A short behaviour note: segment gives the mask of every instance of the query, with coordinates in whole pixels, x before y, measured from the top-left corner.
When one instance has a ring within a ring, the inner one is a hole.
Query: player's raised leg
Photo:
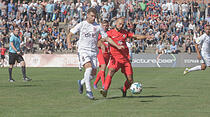
[[[100,65],[99,71],[97,75],[96,80],[94,82],[94,88],[97,89],[97,85],[101,77],[102,85],[102,87],[104,87],[104,83],[105,75],[106,64],[101,64],[103,65]]]
[[[113,77],[116,71],[117,70],[113,68],[109,68],[107,76],[105,80],[104,87],[104,89],[100,90],[100,92],[104,98],[105,97],[107,96],[107,92],[111,84],[112,77]]]

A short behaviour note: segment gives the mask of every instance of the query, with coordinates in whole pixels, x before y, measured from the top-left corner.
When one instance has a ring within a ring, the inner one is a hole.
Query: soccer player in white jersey
[[[194,38],[196,42],[195,49],[196,47],[197,57],[200,61],[201,59],[201,62],[202,64],[189,69],[187,68],[185,69],[184,74],[184,75],[190,72],[195,71],[204,70],[207,68],[205,67],[210,67],[210,26],[209,24],[205,26],[205,33],[199,37],[196,38],[194,34]],[[202,50],[199,50],[198,45],[200,45],[201,49]]]
[[[67,38],[68,47],[69,49],[71,45],[70,40],[72,36],[78,32],[80,33],[79,41],[78,50],[80,57],[80,61],[82,65],[85,69],[84,77],[82,80],[78,80],[79,89],[79,93],[82,94],[83,92],[83,87],[84,83],[86,87],[86,94],[89,99],[94,99],[91,89],[90,81],[95,77],[97,69],[96,70],[97,64],[97,60],[98,46],[97,48],[98,41],[98,37],[99,33],[100,33],[102,37],[101,41],[106,41],[117,48],[120,49],[125,48],[122,46],[118,46],[112,39],[108,37],[106,33],[100,25],[95,22],[95,20],[97,12],[95,8],[90,8],[89,10],[88,8],[87,16],[86,20],[81,22],[78,24],[73,28],[70,31]]]

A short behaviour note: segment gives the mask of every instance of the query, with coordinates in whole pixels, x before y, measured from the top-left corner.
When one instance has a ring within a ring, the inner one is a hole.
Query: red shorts
[[[101,64],[106,64],[107,65],[109,61],[110,57],[110,54],[108,53],[104,53],[103,55],[102,51],[99,51],[98,55],[97,56],[99,62],[99,66],[103,65]]]
[[[130,61],[121,61],[116,59],[112,57],[111,56],[110,62],[108,68],[112,68],[116,70],[114,71],[117,72],[121,67],[121,72],[127,75],[132,75],[133,73],[132,67]]]

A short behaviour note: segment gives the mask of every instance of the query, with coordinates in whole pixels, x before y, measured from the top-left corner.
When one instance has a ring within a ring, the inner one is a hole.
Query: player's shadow
[[[153,89],[158,87],[143,87],[145,90],[145,88],[148,89]]]
[[[36,87],[41,85],[33,85],[29,84],[26,84],[22,85],[16,85],[13,87]]]
[[[105,99],[113,99],[126,98],[157,98],[170,97],[180,97],[180,95],[161,95],[163,96],[159,95],[155,95],[141,96],[136,96],[133,95],[124,97],[121,96],[109,97]]]
[[[1,85],[0,87],[36,87],[41,85],[33,85],[29,84],[26,84],[22,85]]]

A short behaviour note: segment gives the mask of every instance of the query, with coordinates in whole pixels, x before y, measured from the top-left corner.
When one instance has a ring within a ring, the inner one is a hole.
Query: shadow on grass
[[[150,95],[146,96],[131,96],[121,97],[123,96],[109,97],[105,99],[113,99],[126,98],[157,98],[170,97],[180,97],[180,95],[161,95],[163,96],[159,95]]]
[[[41,85],[34,85],[28,84],[18,85],[12,84],[14,85],[8,85],[0,86],[1,87],[37,87]]]
[[[153,100],[145,100],[143,101],[139,101],[142,102],[146,103],[149,102],[153,102]]]
[[[146,88],[150,89],[156,88],[158,87],[142,87],[145,89],[145,88],[148,89]]]
[[[23,85],[17,85],[13,87],[36,87],[41,85],[35,85],[25,84]]]

